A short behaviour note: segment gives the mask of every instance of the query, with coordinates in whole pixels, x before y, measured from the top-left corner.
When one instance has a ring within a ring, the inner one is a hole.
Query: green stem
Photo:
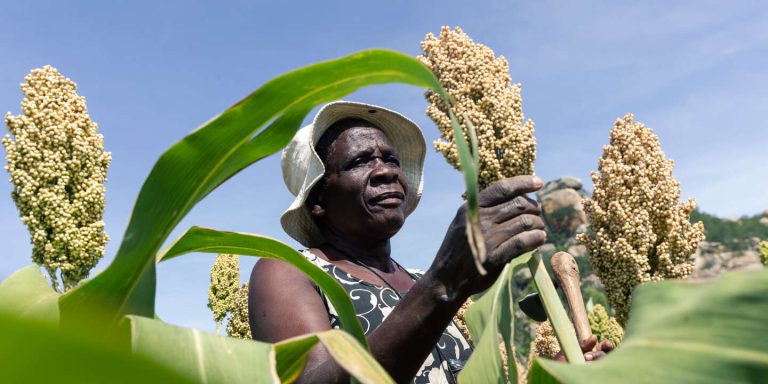
[[[529,267],[549,320],[554,330],[563,352],[568,362],[575,364],[584,364],[585,362],[579,343],[576,336],[575,330],[559,297],[552,281],[543,263],[540,253],[537,250],[528,261]]]

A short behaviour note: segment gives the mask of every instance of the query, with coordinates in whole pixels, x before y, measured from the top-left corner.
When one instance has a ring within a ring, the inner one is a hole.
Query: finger
[[[544,230],[546,226],[540,216],[528,214],[522,214],[503,223],[495,226],[489,230],[486,239],[486,241],[490,249],[493,249],[495,245],[502,244],[508,239],[526,231],[535,230]]]
[[[537,176],[515,176],[517,177],[506,178],[498,181],[492,184],[478,194],[478,203],[480,207],[488,207],[500,204],[509,200],[513,197],[527,193],[536,191],[543,186],[542,180]]]
[[[612,341],[608,340],[604,340],[601,344],[599,350],[606,352],[606,353],[612,351],[615,347],[615,346]]]
[[[490,207],[480,208],[480,212],[481,218],[484,217],[491,219],[495,223],[501,223],[521,214],[526,214],[541,215],[541,209],[536,201],[526,196],[522,195],[521,196],[517,196],[506,202]]]
[[[604,352],[600,351],[595,351],[597,352],[588,352],[584,354],[584,357],[586,361],[595,361],[599,359],[600,359],[606,355]]]
[[[596,335],[592,334],[592,335],[582,342],[580,346],[583,353],[584,352],[589,352],[593,350],[597,343],[598,339]]]
[[[493,251],[493,258],[501,262],[505,263],[514,258],[526,252],[533,250],[546,242],[546,232],[539,229],[535,229],[520,233],[512,237],[501,244]]]

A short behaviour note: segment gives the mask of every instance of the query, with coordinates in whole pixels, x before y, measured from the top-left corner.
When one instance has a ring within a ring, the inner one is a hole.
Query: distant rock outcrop
[[[542,213],[550,231],[557,234],[563,238],[569,238],[578,233],[585,232],[587,225],[587,218],[581,201],[583,197],[588,197],[589,195],[583,188],[582,182],[578,179],[574,177],[564,177],[547,182],[544,186],[537,194],[537,198],[542,209]]]
[[[756,270],[763,267],[760,261],[760,258],[755,246],[745,250],[734,251],[728,250],[720,243],[703,241],[697,251],[693,256],[695,263],[694,271],[691,278],[709,278],[718,276],[726,272],[736,270]]]

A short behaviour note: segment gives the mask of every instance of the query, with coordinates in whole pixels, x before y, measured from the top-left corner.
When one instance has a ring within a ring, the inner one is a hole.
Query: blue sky
[[[676,161],[675,174],[682,185],[682,198],[694,197],[702,210],[724,216],[753,215],[768,208],[768,132],[765,116],[768,97],[768,5],[758,1],[579,1],[484,1],[464,2],[428,1],[220,2],[154,1],[111,2],[37,1],[4,2],[0,14],[0,110],[19,114],[23,77],[33,68],[51,64],[77,83],[114,159],[108,173],[106,221],[111,241],[97,270],[105,268],[114,256],[141,184],[159,155],[170,145],[274,76],[310,63],[338,57],[367,48],[389,48],[417,56],[420,41],[427,32],[438,32],[441,25],[461,26],[470,36],[508,58],[513,82],[522,82],[524,114],[535,121],[538,150],[536,172],[546,180],[566,175],[576,176],[588,183],[614,120],[629,112],[657,132],[666,155]],[[192,225],[265,234],[299,247],[281,229],[277,218],[293,199],[283,185],[277,157],[271,157],[240,173],[201,202],[174,231],[171,239]],[[393,241],[394,257],[404,265],[427,268],[461,199],[461,177],[431,148],[426,159],[424,196],[419,207]],[[208,272],[214,255],[193,254],[159,265],[157,313],[169,322],[213,331],[214,327],[207,303]],[[29,237],[10,198],[6,172],[0,185],[0,229],[3,245],[0,279],[30,263]],[[363,89],[347,98],[379,104],[403,112],[421,125],[429,142],[439,134],[424,113],[426,105],[420,89],[396,84]],[[242,279],[246,279],[254,260],[242,258]]]

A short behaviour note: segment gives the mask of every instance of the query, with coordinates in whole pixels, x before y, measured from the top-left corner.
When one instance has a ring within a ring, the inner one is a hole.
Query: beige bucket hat
[[[311,125],[301,128],[283,151],[281,157],[282,174],[286,185],[295,198],[290,206],[281,217],[281,224],[286,233],[306,247],[314,247],[322,244],[324,240],[309,211],[305,206],[305,201],[314,185],[324,176],[325,168],[314,147],[325,131],[336,122],[348,118],[358,118],[368,121],[381,129],[399,153],[401,167],[407,179],[408,187],[405,199],[406,216],[415,209],[421,197],[423,188],[423,169],[426,147],[425,140],[420,128],[411,120],[396,112],[378,106],[362,103],[346,101],[338,101],[325,105],[316,115]]]

